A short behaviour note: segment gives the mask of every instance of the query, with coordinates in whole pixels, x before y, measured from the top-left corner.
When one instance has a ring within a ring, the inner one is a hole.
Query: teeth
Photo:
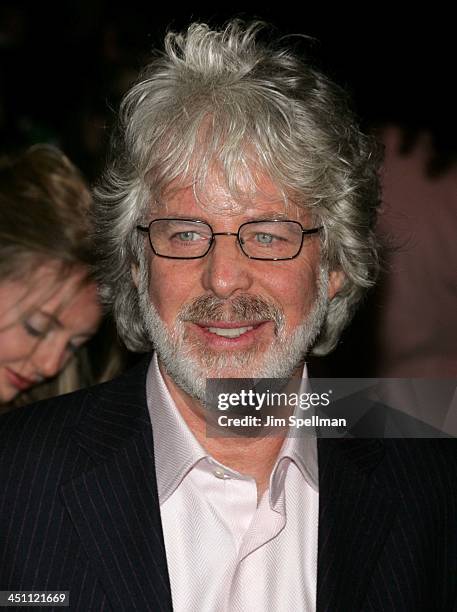
[[[235,338],[253,329],[253,326],[247,326],[249,327],[231,328],[219,328],[211,327],[207,328],[209,332],[213,333],[220,336],[231,338]]]

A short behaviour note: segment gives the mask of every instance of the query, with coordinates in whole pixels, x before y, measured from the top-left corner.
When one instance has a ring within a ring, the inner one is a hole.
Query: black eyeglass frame
[[[302,249],[305,235],[311,235],[320,232],[323,228],[323,226],[307,229],[303,228],[300,222],[295,220],[281,219],[261,219],[248,221],[240,225],[237,232],[214,232],[210,224],[204,221],[195,219],[171,218],[161,218],[152,220],[147,226],[136,225],[136,230],[148,234],[149,241],[152,251],[156,256],[169,259],[188,260],[202,259],[208,254],[215,241],[215,236],[235,236],[242,252],[247,258],[260,261],[285,261],[294,259],[299,255]],[[243,227],[249,225],[264,222],[272,223],[281,222],[293,223],[299,226],[301,230],[301,242],[296,254],[289,257],[278,257],[274,258],[254,257],[247,254],[244,249],[240,237],[240,232]],[[202,255],[189,257],[182,257],[163,255],[156,251],[152,243],[150,231],[151,225],[158,221],[176,221],[191,222],[204,225],[210,228],[211,232],[211,238],[208,243],[208,248]]]

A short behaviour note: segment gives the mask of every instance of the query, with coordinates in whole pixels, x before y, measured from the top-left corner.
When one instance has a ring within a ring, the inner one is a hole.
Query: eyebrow
[[[52,313],[39,309],[38,312],[42,315],[46,317],[54,323],[58,327],[63,330],[64,326],[57,316]],[[96,333],[97,329],[98,328],[91,329],[82,333],[71,336],[74,338],[91,338]]]

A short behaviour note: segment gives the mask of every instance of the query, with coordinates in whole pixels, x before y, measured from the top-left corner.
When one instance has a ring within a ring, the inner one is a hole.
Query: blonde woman
[[[38,145],[16,158],[2,160],[0,167],[0,411],[46,396],[59,394],[77,389],[90,381],[86,360],[81,348],[96,331],[101,319],[101,310],[94,281],[91,275],[93,253],[89,237],[91,232],[90,217],[91,196],[79,172],[63,154],[53,147]]]

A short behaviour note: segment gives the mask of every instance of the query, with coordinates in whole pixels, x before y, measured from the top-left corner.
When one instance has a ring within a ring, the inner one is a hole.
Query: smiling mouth
[[[252,326],[244,326],[246,327],[230,328],[226,328],[210,327],[206,328],[209,332],[223,337],[230,338],[236,338],[244,334],[249,331],[253,330],[255,328]]]
[[[19,390],[23,391],[36,384],[36,381],[27,378],[22,376],[9,368],[5,368],[9,379],[12,385]]]
[[[243,337],[250,337],[251,333],[255,332],[269,322],[264,320],[262,321],[231,322],[202,322],[194,323],[209,337],[219,337],[221,340],[234,341]]]

